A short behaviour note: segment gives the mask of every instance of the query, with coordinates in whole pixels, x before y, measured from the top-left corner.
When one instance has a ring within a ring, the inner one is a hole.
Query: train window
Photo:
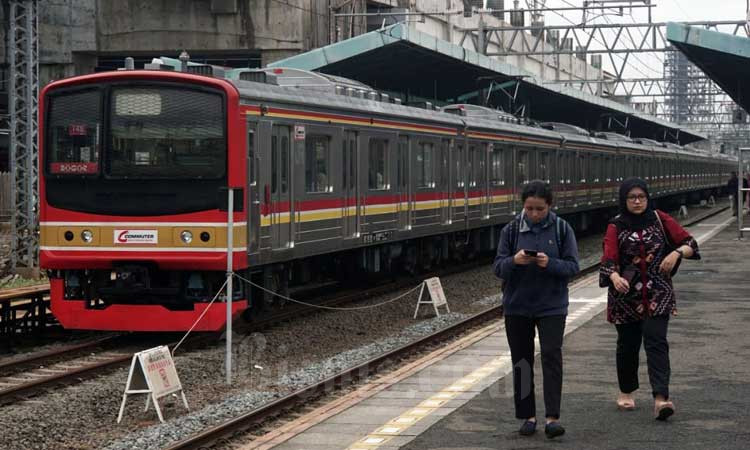
[[[591,179],[594,183],[598,183],[600,180],[600,155],[596,154],[591,154],[590,171]]]
[[[434,144],[421,142],[420,141],[416,156],[416,167],[417,187],[422,188],[431,188],[435,186],[433,160]]]
[[[328,168],[330,157],[330,137],[322,135],[307,135],[305,142],[305,184],[307,193],[327,192],[328,188],[329,172]]]
[[[465,175],[463,171],[464,151],[464,147],[460,144],[456,146],[455,157],[456,166],[455,167],[455,173],[456,187],[463,187]]]
[[[342,191],[345,191],[347,189],[348,173],[348,139],[345,137],[342,141]]]
[[[397,176],[396,185],[400,188],[408,187],[408,175],[407,177],[408,169],[409,147],[409,136],[399,136],[398,152],[397,159],[398,162],[397,167]],[[419,167],[417,167],[418,175],[419,173]],[[421,150],[421,143],[420,148]]]
[[[477,156],[476,162],[477,174],[476,178],[477,182],[480,186],[486,186],[486,177],[487,179],[486,170],[487,146],[483,144],[477,150],[476,156]]]
[[[254,186],[256,185],[256,173],[255,150],[255,131],[254,126],[248,124],[248,138],[247,142],[248,156],[248,179],[249,185]]]
[[[272,178],[271,187],[271,192],[276,194],[278,187],[278,137],[275,133],[271,138],[271,174]]]
[[[587,161],[585,153],[578,153],[578,173],[579,179],[581,183],[585,183],[587,178],[587,170],[586,163]]]
[[[98,140],[101,130],[101,114],[100,110],[101,96],[100,92],[91,90],[51,96],[49,102],[47,145],[48,163],[48,169],[51,174],[58,175],[96,175],[99,171],[99,144]]]
[[[467,162],[467,175],[469,186],[476,186],[477,176],[477,165],[476,156],[477,150],[475,145],[470,145],[468,149]]]
[[[113,106],[109,110],[107,145],[107,174],[113,177],[142,178],[191,178],[218,179],[224,177],[226,172],[226,141],[223,99],[218,93],[161,87],[122,86],[112,88],[110,97]]]
[[[348,131],[345,138],[349,143],[348,150],[349,148],[349,166],[350,170],[349,175],[350,190],[354,190],[356,186],[357,174],[356,159],[357,143],[357,133],[352,131]]]
[[[387,189],[387,158],[388,140],[382,139],[371,139],[369,143],[369,170],[368,185],[370,190],[382,190]]]
[[[521,184],[526,184],[529,180],[528,176],[529,164],[529,151],[518,150],[517,173],[517,181]]]
[[[450,163],[449,165],[450,144],[451,140],[444,139],[441,143],[441,151],[442,155],[440,168],[441,178],[440,183],[444,186],[449,186],[449,171]]]
[[[286,134],[282,134],[280,143],[281,149],[281,163],[280,161],[281,169],[281,193],[286,193],[288,190],[289,159],[290,148],[288,128],[286,128]]]
[[[548,183],[550,182],[549,163],[549,152],[544,151],[538,154],[539,159],[538,164],[538,175],[540,179]]]
[[[566,173],[568,170],[566,165],[567,159],[567,150],[559,150],[557,154],[557,171],[558,177],[560,184],[566,183]]]
[[[494,144],[492,149],[491,160],[491,170],[490,174],[491,178],[491,183],[494,185],[504,185],[504,175],[503,171],[504,167],[503,155],[503,148],[498,144]]]

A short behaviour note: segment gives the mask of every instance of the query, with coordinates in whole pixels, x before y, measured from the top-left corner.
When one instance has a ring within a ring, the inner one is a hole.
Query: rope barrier
[[[264,287],[246,279],[235,273],[235,276],[241,280],[251,285],[271,294],[276,295],[285,300],[295,303],[315,308],[329,310],[346,311],[370,309],[386,305],[397,301],[420,288],[423,284],[421,283],[404,293],[390,300],[378,304],[365,306],[344,308],[340,307],[332,307],[320,305],[317,305],[296,300],[278,293],[272,291]]]
[[[182,338],[175,346],[172,350],[172,355],[173,357],[176,351],[184,341],[206,314],[210,307],[216,300],[224,290],[228,282],[228,277],[221,287],[200,316],[199,316],[191,327]]]
[[[377,304],[364,306],[343,308],[345,307],[333,307],[313,304],[297,300],[272,291],[235,273],[233,275],[240,280],[245,282],[270,294],[275,295],[285,300],[298,304],[314,308],[326,310],[345,311],[349,311],[371,309],[383,306],[397,301],[414,292],[422,286],[421,283],[398,296],[392,299]],[[202,313],[196,320],[191,327],[172,350],[172,356],[198,324],[209,310],[210,306],[214,303],[224,290],[227,284],[228,280],[226,280]]]

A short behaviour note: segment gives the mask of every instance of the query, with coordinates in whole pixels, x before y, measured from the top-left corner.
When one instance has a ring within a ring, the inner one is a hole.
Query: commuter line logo
[[[123,245],[132,244],[158,244],[158,230],[128,230],[116,229],[114,232],[114,243]]]

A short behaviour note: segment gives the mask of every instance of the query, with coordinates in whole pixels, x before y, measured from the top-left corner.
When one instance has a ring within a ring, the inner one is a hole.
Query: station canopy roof
[[[528,71],[478,53],[400,24],[391,26],[272,63],[267,67],[288,67],[309,70],[354,79],[382,91],[387,91],[400,97],[408,104],[429,101],[438,105],[454,103],[478,103],[477,98],[489,98],[488,104],[516,114],[521,113],[535,121],[564,122],[590,130],[628,132],[635,138],[641,137],[686,144],[707,138],[703,135],[641,112],[617,102],[586,93],[577,89],[543,83]]]
[[[750,113],[750,95],[744,87],[750,78],[750,39],[719,32],[677,23],[669,23],[667,29],[667,39],[719,86],[738,104]]]

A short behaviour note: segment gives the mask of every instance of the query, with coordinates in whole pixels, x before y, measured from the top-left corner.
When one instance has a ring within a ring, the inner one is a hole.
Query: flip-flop
[[[654,412],[656,420],[665,421],[674,414],[674,406],[672,402],[666,401],[655,407],[655,412]]]

